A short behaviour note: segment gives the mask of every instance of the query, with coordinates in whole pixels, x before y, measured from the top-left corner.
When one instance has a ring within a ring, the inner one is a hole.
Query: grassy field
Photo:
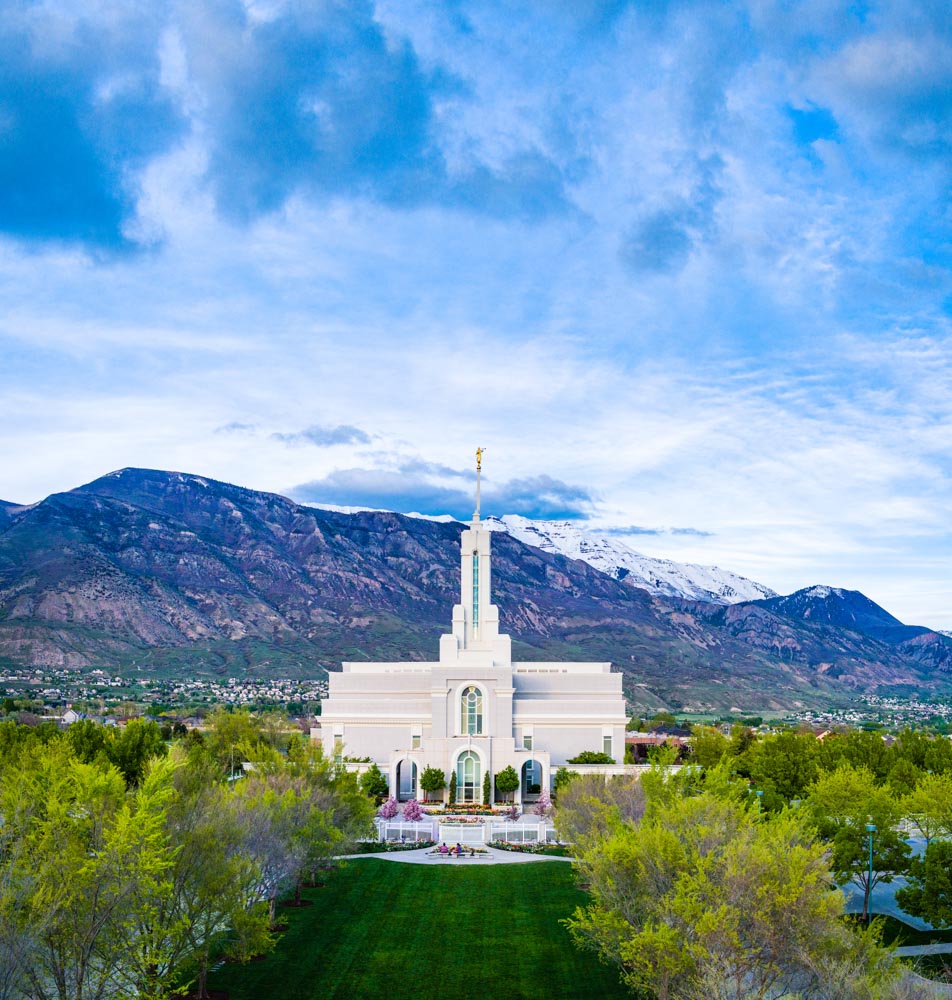
[[[484,1000],[489,997],[555,1000],[589,996],[610,999],[632,996],[619,983],[617,970],[601,964],[593,954],[577,950],[560,921],[587,898],[575,885],[571,865],[559,862],[473,867],[447,865],[435,867],[362,859],[350,861],[328,875],[326,887],[308,891],[314,907],[281,910],[291,923],[274,953],[265,960],[244,966],[223,966],[209,977],[210,988],[228,990],[232,1000],[330,1000],[386,997],[390,1000]]]

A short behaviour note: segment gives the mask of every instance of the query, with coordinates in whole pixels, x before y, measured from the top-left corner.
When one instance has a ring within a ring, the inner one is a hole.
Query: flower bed
[[[548,844],[544,842],[514,843],[506,841],[495,840],[490,842],[489,846],[500,850],[518,853],[528,853],[532,854],[564,857],[569,855],[567,849],[564,845]]]

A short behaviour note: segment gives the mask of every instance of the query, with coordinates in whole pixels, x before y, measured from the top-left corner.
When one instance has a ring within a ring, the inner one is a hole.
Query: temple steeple
[[[485,663],[487,659],[493,664],[511,663],[511,641],[508,635],[500,634],[498,628],[499,617],[498,609],[491,601],[491,568],[490,533],[480,522],[481,460],[485,449],[479,447],[476,452],[477,465],[476,504],[471,524],[461,535],[461,564],[460,603],[454,606],[452,633],[441,638],[440,651],[440,662]]]

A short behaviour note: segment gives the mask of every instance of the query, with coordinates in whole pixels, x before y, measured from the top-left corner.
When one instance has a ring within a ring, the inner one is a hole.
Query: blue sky
[[[651,554],[725,566],[786,592],[818,582],[861,590],[906,621],[952,629],[952,207],[952,13],[947,3],[780,2],[368,2],[20,0],[0,4],[0,498],[28,503],[129,465],[189,471],[310,501],[468,514],[474,447],[485,446],[485,509],[584,520]]]

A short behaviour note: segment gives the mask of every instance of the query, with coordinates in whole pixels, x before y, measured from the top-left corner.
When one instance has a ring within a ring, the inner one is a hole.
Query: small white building
[[[421,797],[418,778],[429,765],[442,769],[448,787],[452,772],[457,774],[457,802],[482,802],[484,775],[494,776],[511,764],[521,779],[515,802],[534,799],[541,789],[550,789],[554,771],[583,750],[606,752],[620,764],[624,760],[626,715],[621,673],[611,673],[610,663],[512,662],[510,636],[499,633],[498,609],[490,602],[491,533],[481,526],[478,503],[471,524],[461,535],[461,599],[453,609],[452,632],[441,637],[438,662],[346,662],[341,672],[329,674],[329,694],[322,704],[321,738],[326,753],[373,760],[388,777],[391,793],[402,801]]]

